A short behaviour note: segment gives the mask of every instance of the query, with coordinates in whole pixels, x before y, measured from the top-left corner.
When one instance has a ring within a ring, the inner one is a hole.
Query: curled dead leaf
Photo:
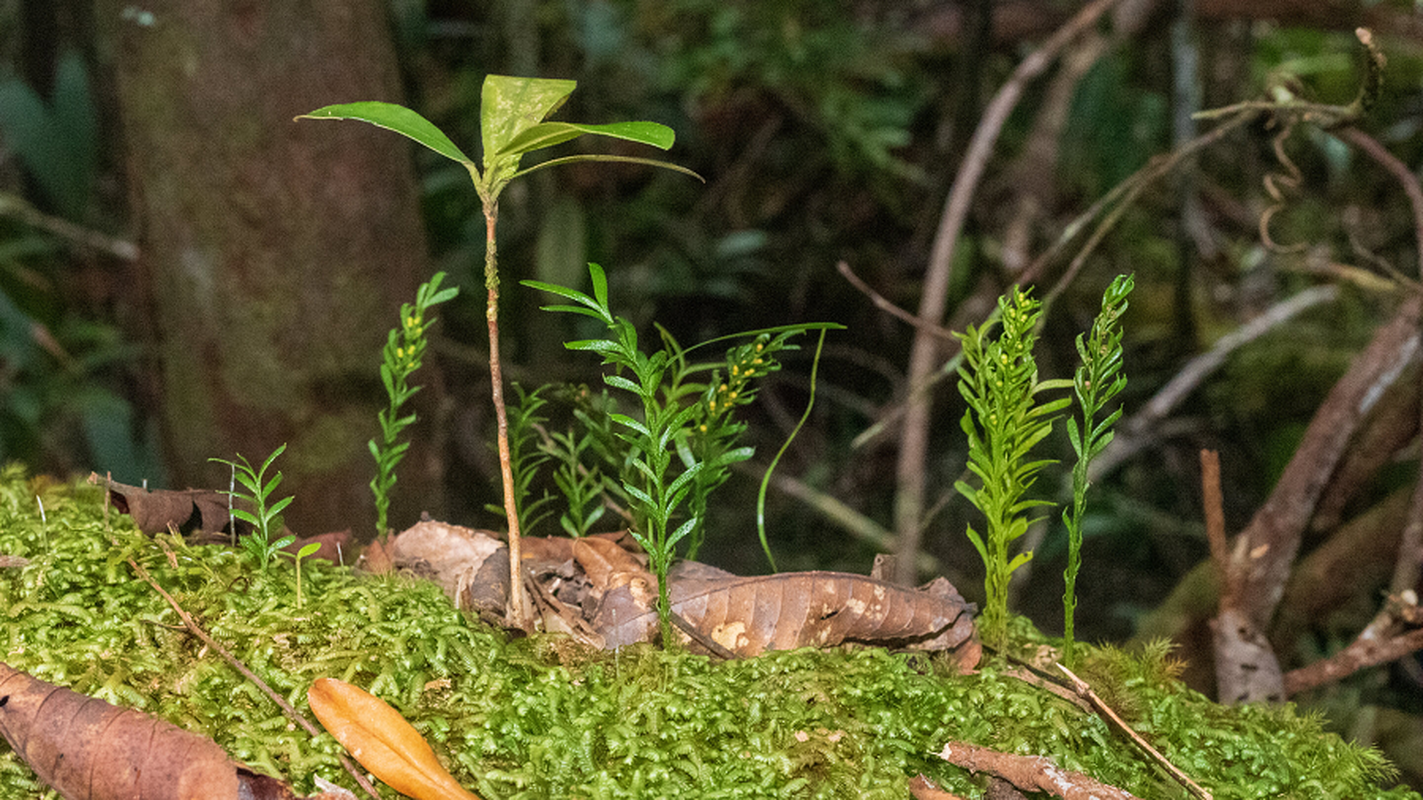
[[[396,710],[382,700],[349,683],[334,678],[319,678],[308,691],[308,700],[313,712],[325,728],[368,770],[380,780],[403,794],[418,800],[480,800],[477,796],[463,788],[440,763],[427,742]]]
[[[0,662],[0,734],[41,779],[67,800],[239,800],[292,800],[296,796],[285,782],[252,772],[231,759],[212,739],[180,728],[158,717],[113,705],[33,677]]]

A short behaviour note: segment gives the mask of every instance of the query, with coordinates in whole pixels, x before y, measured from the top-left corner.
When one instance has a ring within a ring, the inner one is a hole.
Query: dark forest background
[[[1366,79],[1355,27],[1368,26],[1388,62],[1382,93],[1358,127],[1417,178],[1423,158],[1423,16],[1406,0],[1098,0],[1103,12],[1029,81],[1013,72],[1086,6],[1068,1],[627,0],[469,3],[410,0],[244,0],[219,3],[11,0],[0,2],[0,456],[58,476],[96,471],[152,487],[226,486],[227,474],[208,457],[261,459],[282,442],[293,530],[374,532],[367,440],[377,433],[379,351],[399,307],[434,270],[446,270],[463,294],[442,309],[392,521],[408,525],[421,511],[480,528],[503,524],[485,505],[499,502],[482,299],[483,217],[462,168],[390,134],[359,125],[291,121],[320,105],[370,99],[409,103],[475,153],[481,81],[487,73],[573,78],[580,82],[560,120],[655,119],[678,132],[669,159],[705,175],[706,184],[632,164],[576,165],[537,172],[505,192],[500,220],[505,375],[524,386],[598,383],[596,358],[563,350],[561,341],[586,334],[516,281],[530,277],[579,287],[592,260],[608,269],[614,306],[653,338],[657,322],[684,344],[748,328],[824,320],[848,326],[828,339],[813,417],[781,463],[766,513],[780,568],[867,571],[876,552],[904,549],[975,597],[983,569],[963,533],[974,512],[951,487],[964,471],[963,405],[950,380],[934,388],[921,434],[901,425],[916,329],[881,306],[921,313],[932,263],[948,261],[942,327],[976,325],[1009,284],[1024,279],[1052,298],[1039,358],[1045,377],[1068,377],[1105,286],[1120,272],[1137,276],[1126,326],[1125,439],[1094,484],[1077,619],[1080,638],[1117,641],[1172,635],[1195,686],[1212,689],[1208,621],[1216,599],[1202,514],[1199,450],[1220,451],[1227,531],[1244,530],[1268,501],[1328,394],[1385,322],[1419,293],[1419,222],[1402,180],[1329,126],[1263,115],[1183,159],[1168,156],[1217,124],[1192,114],[1245,101],[1288,98],[1347,105]],[[1270,637],[1287,670],[1341,649],[1375,616],[1386,590],[1418,589],[1423,504],[1416,502],[1420,374],[1417,347],[1398,356],[1388,390],[1358,411],[1359,431],[1325,475]],[[1423,781],[1423,666],[1416,654],[1295,698],[1326,711],[1343,734],[1379,743]],[[703,559],[743,574],[767,570],[755,530],[756,474],[736,475],[715,498]],[[762,466],[793,427],[809,396],[809,349],[790,354],[744,417]],[[1060,633],[1065,534],[1053,513],[1029,535],[1037,556],[1014,585],[1014,608]],[[1003,86],[1022,88],[988,154],[954,247],[943,253],[946,197]],[[1086,237],[1072,222],[1148,165],[1164,165],[1080,263]],[[1034,491],[1050,500],[1067,498],[1066,467],[1047,473]],[[954,352],[950,339],[918,344],[939,365]],[[567,150],[645,154],[594,141]],[[1060,432],[1045,447],[1071,464]]]

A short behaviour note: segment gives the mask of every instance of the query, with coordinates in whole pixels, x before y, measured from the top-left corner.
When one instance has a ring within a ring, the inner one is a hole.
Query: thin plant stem
[[[767,467],[759,488],[757,504],[757,526],[761,545],[770,565],[772,572],[776,572],[777,568],[768,541],[765,525],[765,503],[768,486],[773,473],[780,460],[807,420],[814,407],[818,368],[825,338],[828,331],[822,327],[812,364],[809,396],[806,407],[800,419]]]
[[[489,332],[491,391],[497,422],[497,444],[499,454],[504,506],[507,519],[510,568],[508,609],[513,625],[527,629],[530,621],[528,608],[522,585],[520,531],[515,498],[515,489],[508,433],[508,420],[503,393],[501,359],[499,351],[498,307],[499,291],[497,265],[496,232],[498,211],[497,200],[487,199],[484,204],[486,223],[486,244],[485,277],[488,296],[486,314]]]

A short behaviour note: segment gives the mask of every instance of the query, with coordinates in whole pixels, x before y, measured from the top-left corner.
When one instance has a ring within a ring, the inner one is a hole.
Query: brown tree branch
[[[1423,650],[1423,608],[1418,607],[1416,595],[1406,592],[1389,598],[1378,615],[1349,646],[1331,656],[1290,672],[1284,676],[1284,689],[1288,696],[1330,683],[1336,682],[1362,669],[1393,661],[1416,651]]]
[[[1367,154],[1395,178],[1409,201],[1414,221],[1419,275],[1423,278],[1423,188],[1414,172],[1373,137],[1358,128],[1349,126],[1335,132],[1338,136]],[[1423,474],[1421,474],[1413,498],[1407,523],[1404,528],[1399,547],[1399,554],[1391,586],[1393,591],[1398,592],[1415,587],[1423,570]]]
[[[1419,349],[1419,327],[1423,298],[1412,294],[1404,300],[1393,319],[1378,328],[1372,341],[1355,358],[1320,406],[1273,491],[1238,538],[1228,574],[1238,581],[1238,608],[1224,606],[1214,629],[1217,639],[1217,676],[1268,676],[1272,680],[1253,680],[1238,691],[1221,685],[1222,696],[1236,703],[1283,696],[1283,685],[1275,685],[1280,668],[1262,633],[1276,610],[1300,544],[1302,534],[1327,483],[1364,418],[1384,391],[1395,382]],[[1240,645],[1232,649],[1220,647],[1224,642]]]

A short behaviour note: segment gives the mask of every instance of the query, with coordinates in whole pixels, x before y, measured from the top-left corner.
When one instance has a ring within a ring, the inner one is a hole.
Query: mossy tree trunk
[[[296,495],[285,518],[295,532],[309,534],[351,526],[360,537],[373,534],[374,514],[368,483],[375,467],[365,442],[376,433],[376,410],[384,401],[377,369],[385,333],[428,270],[409,144],[374,128],[295,122],[292,117],[333,102],[402,99],[391,38],[380,0],[250,0],[216,3],[156,0],[137,5],[117,0],[98,0],[98,22],[110,44],[122,121],[129,188],[151,312],[151,340],[161,370],[163,438],[175,484],[227,488],[227,468],[207,461],[240,453],[256,464],[284,441],[290,446],[276,466],[286,476],[278,496]],[[438,511],[439,459],[418,441],[402,466],[397,525],[417,506]],[[414,429],[416,437],[431,435],[428,421]],[[428,410],[434,392],[420,395]]]

